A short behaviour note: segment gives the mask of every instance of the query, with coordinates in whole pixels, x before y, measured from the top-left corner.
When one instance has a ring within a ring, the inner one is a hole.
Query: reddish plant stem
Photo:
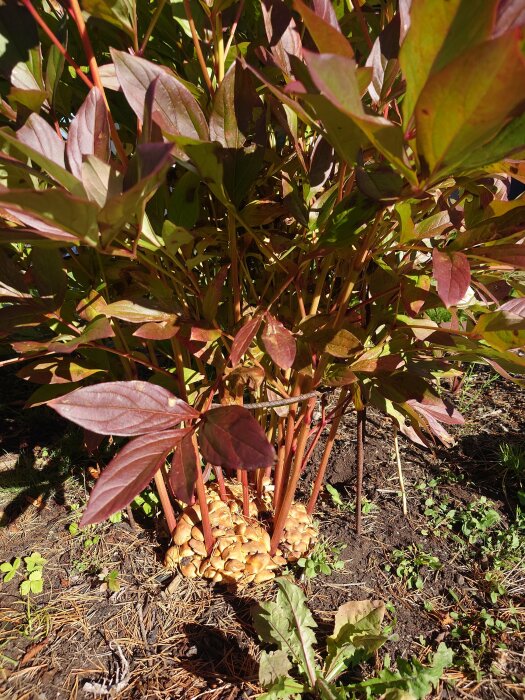
[[[216,476],[218,487],[220,499],[224,502],[228,501],[222,468],[219,466],[214,466],[214,471]]]
[[[341,419],[344,414],[344,407],[346,396],[348,392],[347,388],[343,387],[340,395],[339,402],[340,410],[334,417],[326,444],[321,462],[319,466],[314,484],[307,508],[308,515],[312,515],[314,511],[319,494],[323,483],[326,470],[335,440]]]
[[[280,417],[278,424],[278,447],[277,460],[274,473],[274,482],[273,505],[275,511],[278,505],[279,500],[282,487],[282,482],[284,466],[285,452],[284,423],[284,417]]]
[[[171,537],[172,537],[177,525],[175,514],[169,496],[164,479],[161,466],[159,468],[155,474],[154,480],[161,504],[166,520]]]
[[[301,468],[301,472],[303,472],[314,450],[318,443],[324,429],[328,422],[329,422],[326,416],[326,408],[323,403],[322,410],[322,417],[320,422],[318,426],[309,431],[309,438],[315,431],[315,435],[309,446],[303,459],[303,462]]]
[[[55,35],[40,16],[32,4],[30,0],[20,0],[30,13],[42,30],[50,40],[57,48],[64,57],[67,62],[71,65],[79,77],[87,86],[90,90],[94,85],[90,79],[83,73],[80,67],[73,59],[57,37]]]
[[[234,36],[244,7],[244,0],[240,0],[240,2],[233,22],[231,28],[228,40],[225,48],[224,53],[225,58],[227,58],[228,53],[233,41]]]
[[[369,49],[372,49],[373,44],[364,15],[361,8],[359,0],[352,0],[352,4],[357,15],[358,21],[363,35],[365,39]]]
[[[97,88],[101,91],[106,107],[111,135],[123,167],[127,168],[127,157],[115,125],[100,76],[97,63],[78,0],[69,0],[69,11],[77,27],[85,51],[93,82]]]
[[[295,420],[297,407],[297,404],[291,404],[286,423],[286,428],[284,434],[284,450],[282,460],[282,466],[279,477],[279,481],[275,486],[274,509],[277,512],[280,507],[285,486],[288,482],[288,474],[290,469],[292,457],[292,449],[295,435],[298,427]],[[301,386],[299,380],[297,380],[291,395],[292,397],[301,395]]]
[[[139,50],[136,54],[140,56],[143,56],[145,50],[150,37],[161,14],[163,10],[167,0],[159,0],[158,4],[155,10],[149,25],[144,36]]]
[[[233,320],[236,325],[241,319],[242,312],[241,309],[241,293],[239,277],[237,240],[237,236],[235,220],[232,214],[228,213],[228,234],[230,254],[231,263],[230,274],[230,280],[232,289],[233,301]]]
[[[249,510],[249,506],[250,502],[249,495],[248,474],[246,470],[242,468],[241,473],[242,492],[243,500],[243,513],[246,518],[249,518],[250,513]]]
[[[195,26],[190,7],[189,0],[183,0],[185,12],[189,25],[196,54],[206,85],[211,95],[213,95],[214,91],[200,44],[200,41]]]
[[[357,410],[357,439],[356,462],[356,511],[355,516],[356,534],[360,536],[362,529],[362,515],[361,511],[362,505],[362,492],[363,482],[364,460],[364,432],[366,416],[366,409]]]
[[[304,419],[297,440],[297,446],[292,469],[285,492],[274,522],[274,528],[272,536],[270,554],[274,555],[279,545],[281,539],[285,524],[301,473],[301,468],[305,449],[308,437],[311,413],[315,404],[315,399],[310,399],[304,411]]]
[[[205,546],[206,546],[207,554],[210,555],[212,551],[215,541],[212,532],[209,511],[202,471],[200,467],[197,467],[197,474],[196,485],[197,499],[200,507]]]

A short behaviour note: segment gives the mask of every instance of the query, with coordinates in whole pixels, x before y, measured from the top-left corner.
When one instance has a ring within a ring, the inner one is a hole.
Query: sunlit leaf
[[[469,287],[471,278],[470,267],[468,260],[465,254],[458,252],[447,252],[434,248],[432,260],[433,262],[433,276],[437,283],[437,290],[440,297],[447,308],[458,304],[466,293]]]
[[[263,429],[247,409],[236,405],[229,405],[212,409],[205,413],[198,434],[199,445],[203,458],[208,462],[214,465],[233,469],[237,468],[251,470],[272,465],[275,459],[275,450],[269,442]]]
[[[109,152],[109,127],[106,109],[102,94],[98,88],[94,87],[89,93],[70,125],[66,149],[69,167],[73,174],[82,180],[82,164],[85,156],[94,155],[103,162],[107,160]]]
[[[197,474],[197,469],[200,469],[200,460],[194,442],[193,434],[187,433],[177,445],[172,458],[171,467],[169,474],[169,480],[175,497],[184,503],[189,504],[192,502]]]
[[[119,451],[99,477],[92,492],[87,506],[80,522],[81,527],[102,522],[131,503],[133,499],[147,487],[166,457],[187,433],[189,429],[178,429],[151,433],[135,438]]]
[[[285,370],[292,367],[296,356],[296,343],[293,335],[280,321],[267,312],[265,326],[261,338],[264,346],[267,352],[278,367]]]
[[[169,428],[183,421],[197,418],[199,414],[184,401],[174,396],[164,388],[147,382],[133,380],[109,382],[81,388],[64,397],[52,401],[48,404],[64,417],[93,432],[105,435],[133,436]]]
[[[254,316],[253,318],[246,322],[236,334],[233,341],[231,351],[230,360],[233,366],[237,365],[242,357],[248,349],[256,335],[262,322],[262,316]]]

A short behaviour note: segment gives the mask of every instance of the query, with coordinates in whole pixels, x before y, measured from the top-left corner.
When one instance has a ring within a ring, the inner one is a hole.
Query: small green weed
[[[525,509],[525,447],[516,444],[502,443],[500,446],[500,459],[505,471],[518,486],[517,496],[518,502]]]
[[[344,561],[340,559],[340,555],[344,546],[343,544],[333,544],[325,540],[320,540],[306,557],[302,557],[296,563],[303,571],[302,575],[308,579],[312,579],[321,574],[330,575],[334,571],[344,569]]]
[[[46,560],[37,552],[33,552],[31,555],[24,557],[25,571],[21,571],[21,558],[17,557],[12,562],[6,561],[0,564],[0,571],[3,575],[3,583],[7,583],[19,574],[23,579],[19,586],[19,591],[22,596],[28,596],[31,594],[38,594],[42,593],[44,588],[43,571]]]
[[[346,494],[346,499],[343,498],[341,494],[336,488],[329,484],[326,484],[325,487],[331,498],[333,505],[337,507],[338,510],[344,511],[350,513],[355,513],[355,502]],[[363,515],[367,515],[378,509],[377,505],[363,496],[362,501],[361,511]]]
[[[147,489],[134,499],[132,503],[132,507],[134,510],[138,511],[147,518],[156,518],[160,512],[160,503],[158,497],[151,489]]]
[[[490,372],[481,374],[479,367],[473,364],[468,367],[463,379],[460,393],[457,399],[457,407],[459,412],[465,415],[481,396],[485,394],[493,383],[498,380],[499,375],[494,372]]]
[[[422,590],[424,586],[424,580],[421,571],[424,567],[433,570],[438,570],[442,567],[439,558],[422,550],[420,546],[414,544],[403,550],[398,549],[394,549],[392,553],[392,564],[388,564],[384,567],[386,572],[390,572],[393,568],[396,575],[401,578],[408,589]]]

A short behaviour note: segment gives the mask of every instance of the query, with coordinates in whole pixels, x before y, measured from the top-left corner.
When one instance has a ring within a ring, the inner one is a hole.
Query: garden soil
[[[202,581],[186,579],[161,566],[167,542],[164,530],[155,531],[146,517],[105,524],[87,536],[73,528],[92,482],[94,463],[81,448],[81,435],[45,407],[22,411],[29,387],[6,372],[0,378],[3,391],[0,422],[0,562],[38,552],[45,558],[43,594],[20,597],[21,574],[0,586],[0,700],[92,699],[94,690],[121,699],[242,700],[260,692],[257,679],[260,648],[250,619],[255,602],[272,598],[276,585],[265,584],[238,592]],[[491,612],[493,607],[484,574],[490,564],[473,543],[466,553],[453,538],[437,537],[424,514],[426,497],[436,490],[459,510],[485,496],[493,502],[505,524],[513,513],[515,492],[505,480],[499,459],[500,443],[522,445],[525,426],[525,391],[481,372],[459,396],[468,421],[455,429],[455,447],[423,450],[402,439],[400,445],[408,502],[408,516],[402,513],[391,425],[371,410],[367,422],[365,489],[366,503],[362,536],[355,535],[353,514],[336,507],[328,493],[323,493],[316,513],[322,534],[331,544],[342,544],[343,569],[302,582],[317,624],[320,642],[330,633],[337,607],[346,601],[372,598],[387,601],[390,638],[375,660],[361,670],[365,676],[382,667],[385,652],[390,658],[415,656],[425,662],[441,641],[465,656],[450,613],[458,610],[472,621],[474,640],[483,610]],[[512,573],[512,589],[497,600],[497,615],[518,622],[495,638],[489,639],[471,667],[463,661],[447,671],[434,698],[524,698],[525,572],[522,562]],[[327,480],[351,505],[355,487],[355,417],[345,417],[328,467]],[[439,570],[421,569],[423,588],[410,590],[390,566],[393,550],[407,550],[414,545],[439,558]],[[311,466],[302,479],[300,497],[304,498],[311,481]],[[312,465],[320,459],[322,442],[313,454]]]

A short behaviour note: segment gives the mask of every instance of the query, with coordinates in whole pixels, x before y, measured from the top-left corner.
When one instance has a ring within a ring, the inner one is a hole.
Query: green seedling
[[[338,510],[344,511],[350,513],[355,513],[355,502],[348,497],[345,499],[337,489],[330,484],[326,484],[325,487],[331,498],[333,505],[337,507]],[[361,511],[364,516],[379,508],[376,504],[366,498],[366,496],[362,496],[362,504]]]
[[[344,544],[332,544],[327,541],[320,540],[306,557],[302,557],[297,561],[297,565],[303,570],[303,574],[307,579],[311,579],[321,574],[329,575],[336,571],[344,568],[345,562],[340,559],[340,554],[344,548]]]
[[[393,568],[396,575],[401,578],[408,589],[422,590],[424,586],[424,580],[422,574],[422,569],[427,568],[435,571],[440,569],[442,565],[438,557],[425,552],[421,549],[419,545],[411,545],[404,550],[394,549],[392,556],[393,565],[387,564],[384,570],[390,572]]]

